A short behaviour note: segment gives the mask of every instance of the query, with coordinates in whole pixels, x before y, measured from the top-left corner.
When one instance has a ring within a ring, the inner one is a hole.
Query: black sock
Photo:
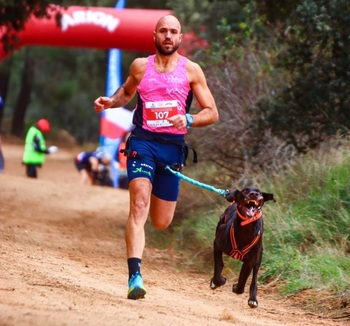
[[[130,258],[127,260],[129,272],[129,278],[134,274],[137,272],[141,273],[140,272],[141,264],[141,259],[137,258]]]

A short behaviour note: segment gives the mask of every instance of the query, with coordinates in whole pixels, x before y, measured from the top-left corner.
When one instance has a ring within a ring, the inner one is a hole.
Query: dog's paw
[[[244,288],[242,289],[238,288],[238,282],[236,285],[235,283],[232,287],[232,291],[237,294],[241,294],[244,293]]]
[[[215,282],[214,284],[214,279],[212,278],[210,282],[210,288],[213,290],[225,284],[226,282],[226,278],[221,276],[220,280],[219,282]]]
[[[258,307],[258,303],[257,300],[255,300],[249,299],[248,302],[249,307],[252,308],[256,308]]]

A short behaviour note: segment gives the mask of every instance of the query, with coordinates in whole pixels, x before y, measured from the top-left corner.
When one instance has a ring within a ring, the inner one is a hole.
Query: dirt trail
[[[5,171],[0,176],[0,325],[85,325],[182,325],[250,325],[286,326],[343,325],[347,323],[314,315],[292,306],[290,302],[279,299],[268,288],[259,290],[259,309],[250,309],[247,304],[247,293],[237,296],[231,292],[231,285],[235,280],[228,278],[228,285],[213,292],[209,287],[210,275],[179,271],[176,267],[177,259],[168,252],[146,247],[143,259],[143,274],[148,293],[146,299],[136,301],[126,300],[127,280],[124,229],[128,208],[128,194],[125,190],[79,185],[79,176],[73,164],[74,150],[62,149],[57,153],[48,157],[46,164],[39,171],[39,179],[33,180],[26,178],[21,164],[22,146],[3,143],[3,150],[6,162]]]

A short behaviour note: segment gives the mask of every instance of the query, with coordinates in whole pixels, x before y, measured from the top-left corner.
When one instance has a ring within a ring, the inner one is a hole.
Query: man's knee
[[[172,202],[162,200],[152,195],[152,199],[150,213],[152,224],[155,228],[162,230],[166,229],[171,223],[173,219],[176,206],[177,202],[176,201]]]
[[[154,219],[154,218],[151,217],[152,225],[157,229],[161,230],[165,230],[171,223],[173,219],[173,215],[170,219],[169,217],[167,218],[163,216],[164,217]]]
[[[167,188],[163,187],[164,192],[159,195],[156,194],[156,192],[153,192],[151,197],[150,214],[152,223],[155,228],[162,230],[166,229],[171,223],[173,219],[177,202],[177,197],[178,193],[173,193],[169,197],[169,192],[164,197],[164,193],[166,193],[166,189]]]

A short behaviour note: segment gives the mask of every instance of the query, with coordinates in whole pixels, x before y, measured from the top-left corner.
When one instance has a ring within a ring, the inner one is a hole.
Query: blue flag
[[[132,123],[132,113],[123,108],[117,108],[119,109],[103,111],[101,114],[100,146],[106,151],[112,155],[113,159],[111,165],[112,180],[115,187],[119,187],[118,176],[119,178],[118,168],[118,164],[117,162],[119,146],[124,135],[131,129]],[[122,67],[121,50],[117,49],[110,49],[108,55],[107,79],[106,86],[106,96],[112,96],[115,91],[122,85]],[[114,9],[122,10],[125,6],[125,0],[119,0]]]

